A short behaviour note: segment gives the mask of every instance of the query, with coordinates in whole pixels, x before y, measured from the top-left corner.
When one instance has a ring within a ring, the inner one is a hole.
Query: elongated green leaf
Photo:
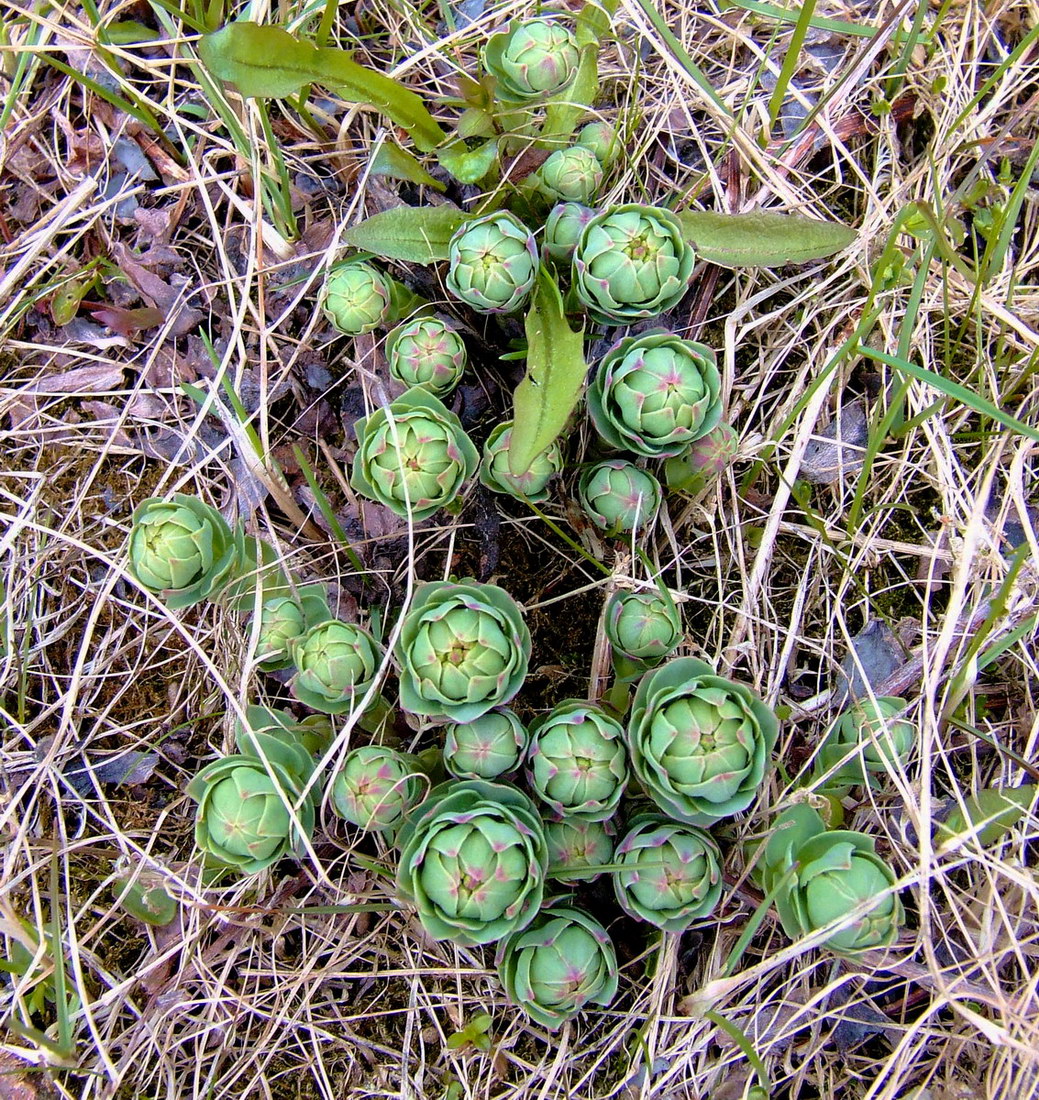
[[[413,207],[401,206],[372,216],[347,230],[343,236],[344,243],[384,258],[416,263],[428,264],[448,258],[448,241],[454,233],[470,216],[450,204],[436,207]]]
[[[974,391],[954,381],[899,356],[894,356],[862,344],[859,350],[863,356],[886,364],[909,376],[929,384],[942,393],[1035,441],[1039,441],[1039,430],[1020,420]]]
[[[417,184],[429,186],[438,191],[445,191],[445,185],[430,175],[416,157],[393,142],[387,141],[381,145],[372,161],[370,170],[372,174],[410,181]]]
[[[244,97],[283,98],[300,90],[306,84],[317,83],[332,87],[351,102],[370,105],[407,131],[421,152],[430,152],[448,137],[431,115],[419,96],[391,78],[354,62],[346,52],[333,47],[318,47],[298,39],[280,27],[238,21],[204,37],[197,46],[203,63],[218,78],[235,84]]]
[[[965,800],[964,809],[956,808],[937,830],[937,838],[943,842],[950,842],[960,834],[976,830],[979,843],[988,845],[1002,839],[1027,812],[1036,798],[1039,788],[1035,785],[1026,785],[1016,788],[991,788],[983,790]]]
[[[677,214],[686,238],[701,258],[724,267],[768,267],[791,263],[803,263],[836,253],[853,242],[857,235],[856,230],[842,224],[774,211],[754,211],[736,214],[689,210]]]
[[[524,322],[528,346],[526,375],[514,394],[514,421],[508,455],[510,474],[519,477],[526,472],[535,458],[561,434],[583,391],[587,369],[583,353],[583,327],[578,333],[571,330],[565,317],[561,293],[553,277],[545,267],[539,273],[532,304]]]

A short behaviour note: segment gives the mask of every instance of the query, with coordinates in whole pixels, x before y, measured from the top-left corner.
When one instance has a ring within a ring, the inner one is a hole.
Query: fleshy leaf
[[[985,846],[1001,840],[1028,811],[1036,797],[1039,785],[1024,785],[1016,788],[987,788],[965,799],[963,808],[956,807],[946,820],[938,827],[937,837],[940,842],[947,843],[964,834],[975,832],[979,843]]]
[[[517,388],[514,397],[514,422],[508,454],[510,475],[519,477],[526,473],[535,458],[561,434],[583,391],[587,369],[583,351],[583,327],[578,333],[571,330],[565,316],[561,293],[552,275],[542,266],[538,276],[531,307],[525,319],[525,328],[528,347],[526,375]]]
[[[434,207],[415,207],[401,206],[373,215],[347,230],[343,235],[343,243],[388,259],[424,264],[448,259],[448,244],[453,233],[470,217],[450,204]]]
[[[851,244],[856,239],[857,231],[843,224],[775,211],[754,211],[736,214],[688,210],[677,214],[686,239],[700,258],[723,267],[769,267],[792,263],[802,263],[832,255]]]
[[[372,174],[408,181],[417,184],[431,187],[440,192],[445,191],[445,185],[430,174],[415,156],[394,143],[387,141],[381,145],[372,161],[370,170]]]
[[[453,142],[438,153],[438,159],[443,168],[449,172],[459,182],[473,184],[479,182],[492,168],[498,157],[498,143],[496,139],[487,141],[473,149],[468,148],[463,141]]]
[[[429,112],[419,96],[391,78],[354,62],[346,52],[334,47],[318,47],[298,39],[281,27],[238,21],[204,37],[198,47],[200,58],[214,76],[234,84],[244,97],[283,98],[314,82],[329,86],[351,102],[370,105],[407,131],[421,152],[430,152],[446,140],[447,136]]]
[[[116,901],[132,916],[145,923],[160,927],[170,924],[176,918],[179,907],[178,903],[166,890],[160,877],[153,872],[142,871],[135,877],[128,871],[115,879],[112,888]]]

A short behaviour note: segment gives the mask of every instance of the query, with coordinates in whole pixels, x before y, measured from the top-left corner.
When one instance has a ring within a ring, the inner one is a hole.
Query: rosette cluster
[[[388,405],[359,420],[355,427],[358,443],[350,480],[351,486],[364,496],[381,503],[398,515],[418,521],[426,518],[455,500],[476,472],[480,456],[457,417],[432,393],[417,385]]]
[[[632,768],[648,796],[670,818],[691,824],[709,825],[748,808],[755,798],[771,758],[779,727],[774,713],[746,686],[719,676],[708,664],[695,658],[677,658],[645,674],[636,688],[628,729]]]
[[[178,493],[169,500],[151,498],[142,502],[134,512],[129,547],[129,563],[132,574],[143,587],[162,596],[169,608],[184,608],[216,596],[231,580],[244,559],[242,533],[233,530],[216,509],[195,497]]]

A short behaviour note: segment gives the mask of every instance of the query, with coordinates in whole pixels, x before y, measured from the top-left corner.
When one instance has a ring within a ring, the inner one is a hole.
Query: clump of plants
[[[396,702],[388,689],[390,658],[368,630],[333,618],[321,593],[308,590],[308,605],[286,614],[293,578],[250,573],[251,555],[243,554],[209,595],[232,594],[243,608],[245,587],[259,584],[261,627],[274,620],[299,625],[299,634],[284,629],[291,690],[310,718],[250,705],[236,735],[238,753],[212,761],[189,783],[188,792],[197,803],[196,840],[212,875],[258,873],[313,844],[322,797],[350,827],[383,835],[396,855],[395,888],[430,936],[465,946],[498,945],[496,964],[509,997],[552,1030],[589,1005],[609,1005],[617,989],[616,957],[607,930],[564,891],[602,874],[610,875],[620,910],[663,931],[678,932],[711,915],[722,896],[723,849],[709,828],[749,808],[768,773],[779,727],[775,715],[751,690],[692,657],[665,658],[675,640],[677,611],[670,599],[607,600],[606,610],[619,670],[654,665],[636,677],[619,673],[609,706],[576,700],[562,701],[527,730],[507,705],[522,689],[533,652],[522,609],[500,587],[468,579],[421,584],[403,615],[392,658],[397,680]],[[864,834],[827,831],[815,813],[800,805],[781,817],[762,861],[762,885],[774,894],[784,929],[800,937],[861,908],[874,889],[888,893],[825,943],[836,952],[851,953],[892,942],[903,917],[891,876]],[[327,716],[358,712],[372,742],[350,751],[330,775],[315,775],[319,757],[332,741]],[[131,568],[141,582],[169,573],[161,555],[182,550],[174,541],[131,539]],[[419,757],[380,743],[396,707],[419,726],[425,745]],[[150,530],[155,511],[179,527],[184,523],[160,502],[147,502],[133,531]],[[618,629],[625,601],[633,607],[639,628]],[[259,655],[270,668],[273,650],[267,629]],[[232,532],[230,543],[244,548],[247,540]],[[433,784],[445,766],[452,778]],[[196,569],[189,583],[206,587]]]
[[[621,911],[662,931],[679,932],[711,915],[723,894],[724,838],[708,831],[751,808],[772,769],[778,718],[750,687],[721,675],[705,660],[673,655],[683,639],[681,615],[667,590],[611,595],[603,615],[617,676],[605,702],[566,700],[525,727],[513,711],[533,656],[523,609],[504,588],[466,578],[420,584],[401,616],[390,653],[369,626],[334,617],[322,586],[304,586],[273,564],[271,552],[200,501],[181,495],[140,505],[130,538],[130,567],[140,584],[175,607],[223,597],[243,615],[258,615],[256,666],[283,675],[303,717],[249,706],[236,738],[238,752],[204,767],[187,788],[197,805],[196,841],[212,874],[256,874],[311,848],[324,799],[346,827],[380,834],[395,860],[394,888],[430,936],[468,947],[496,945],[495,964],[509,998],[552,1031],[589,1005],[609,1006],[617,991],[617,958],[607,929],[573,897],[584,882],[608,874]],[[350,483],[355,491],[414,523],[455,508],[474,481],[532,503],[547,500],[566,468],[567,427],[586,412],[602,453],[576,476],[576,498],[588,522],[607,539],[644,540],[672,491],[691,491],[731,456],[734,433],[723,421],[727,397],[712,349],[665,327],[625,335],[625,327],[662,318],[687,295],[697,260],[754,265],[829,255],[852,239],[845,227],[779,214],[749,218],[635,203],[595,206],[624,143],[616,128],[588,119],[598,87],[597,45],[609,28],[606,9],[588,6],[572,22],[558,15],[517,23],[489,39],[454,135],[442,129],[418,96],[330,48],[310,46],[278,28],[236,23],[204,38],[199,53],[211,72],[250,96],[287,96],[307,83],[329,83],[375,106],[410,136],[414,150],[397,149],[399,175],[436,187],[427,162],[481,192],[472,205],[403,206],[369,218],[346,233],[347,254],[328,270],[319,303],[330,323],[348,337],[385,330],[388,368],[406,392],[357,422]],[[867,836],[828,829],[804,807],[792,808],[763,848],[760,877],[791,937],[839,925],[823,942],[844,955],[894,942],[903,916],[892,879]],[[525,376],[515,393],[513,416],[493,427],[481,451],[445,403],[467,366],[459,327],[389,272],[401,264],[437,265],[455,310],[489,316],[523,313]],[[332,739],[324,716],[354,716],[369,743],[352,749],[328,775],[316,770]],[[883,736],[858,751],[836,732],[819,763],[840,779],[849,761],[886,760]],[[399,751],[388,734],[396,714],[417,731],[418,754]],[[586,338],[608,330],[619,336],[595,363],[586,362]],[[525,177],[505,171],[522,149],[537,152]]]

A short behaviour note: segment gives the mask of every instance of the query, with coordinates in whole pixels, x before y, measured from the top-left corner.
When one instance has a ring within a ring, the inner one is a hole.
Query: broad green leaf
[[[147,872],[141,872],[135,881],[130,873],[122,875],[113,882],[112,888],[115,899],[131,915],[141,921],[154,926],[164,926],[170,924],[176,917],[179,907],[178,903],[167,891],[157,875]]]
[[[543,267],[539,272],[532,304],[524,322],[528,347],[526,375],[517,388],[514,397],[514,420],[508,456],[510,474],[520,476],[526,472],[535,458],[561,434],[583,391],[587,370],[583,352],[583,329],[574,333],[567,323],[560,291],[552,275]]]
[[[415,207],[401,206],[372,216],[347,230],[343,236],[343,243],[388,259],[425,264],[447,259],[449,241],[454,232],[470,217],[451,204],[434,207]]]
[[[498,143],[496,139],[487,141],[473,149],[469,149],[463,141],[456,141],[439,151],[438,159],[443,168],[461,183],[478,183],[491,170],[498,158]]]
[[[937,839],[943,843],[949,843],[963,834],[975,832],[979,843],[985,846],[1001,840],[1027,812],[1035,800],[1039,787],[1035,785],[1026,785],[1016,788],[988,788],[964,800],[964,808],[957,807],[937,829]]]
[[[382,143],[372,161],[370,170],[373,175],[384,176],[404,180],[431,187],[440,192],[445,191],[445,184],[431,176],[415,156],[393,142],[387,141]]]
[[[215,77],[235,84],[242,96],[262,98],[285,98],[311,83],[319,83],[333,88],[351,102],[370,105],[407,131],[421,152],[431,152],[448,137],[431,115],[419,96],[391,78],[354,62],[346,52],[334,47],[318,47],[298,39],[280,27],[238,21],[204,37],[198,45],[199,56]]]
[[[806,262],[828,256],[846,247],[856,239],[857,231],[842,224],[774,211],[757,211],[735,214],[688,210],[677,214],[687,241],[701,258],[723,267],[767,267]]]

